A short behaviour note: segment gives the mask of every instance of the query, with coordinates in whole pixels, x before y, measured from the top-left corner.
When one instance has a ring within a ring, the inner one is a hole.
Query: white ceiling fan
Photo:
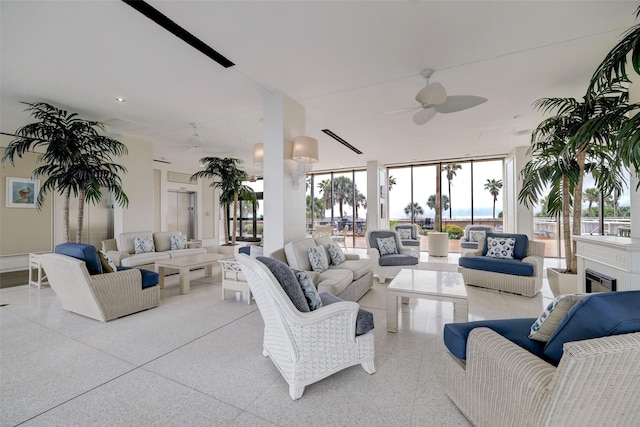
[[[438,113],[449,113],[456,112],[471,108],[481,104],[487,101],[487,99],[479,96],[466,95],[448,96],[444,87],[439,82],[429,83],[429,79],[434,73],[434,69],[425,69],[421,74],[426,80],[426,86],[418,92],[415,98],[421,106],[419,111],[415,113],[412,119],[415,124],[419,125],[423,125],[433,118]]]

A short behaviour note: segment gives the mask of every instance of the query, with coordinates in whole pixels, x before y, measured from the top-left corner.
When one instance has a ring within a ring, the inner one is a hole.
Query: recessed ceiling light
[[[115,100],[120,103],[124,103],[125,101],[126,100],[122,97],[116,97]]]

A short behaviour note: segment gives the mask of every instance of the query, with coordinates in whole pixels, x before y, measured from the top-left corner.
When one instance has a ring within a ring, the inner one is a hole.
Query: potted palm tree
[[[617,143],[616,136],[626,123],[626,117],[616,114],[618,110],[628,105],[628,93],[620,84],[599,93],[591,93],[581,101],[571,98],[544,98],[535,102],[535,107],[545,113],[552,112],[557,114],[543,121],[533,132],[529,153],[533,156],[520,173],[524,184],[517,198],[528,207],[538,201],[543,194],[547,194],[547,214],[553,216],[562,213],[562,233],[564,240],[566,268],[563,272],[575,276],[565,279],[574,282],[569,287],[574,293],[577,286],[575,246],[570,235],[581,235],[581,228],[583,181],[585,173],[590,172],[595,180],[596,188],[605,194],[620,190],[625,182],[622,172],[623,167],[617,154]],[[550,286],[556,271],[547,269]],[[595,120],[606,124],[600,127],[590,126]],[[570,228],[570,215],[573,206],[573,229]],[[556,288],[564,292],[559,284]]]
[[[220,201],[224,208],[224,224],[225,246],[235,247],[236,243],[237,221],[237,216],[239,200],[241,198],[246,201],[257,202],[257,196],[252,188],[242,183],[248,180],[248,174],[237,166],[243,162],[239,159],[235,158],[205,157],[200,159],[200,163],[204,165],[204,169],[197,172],[190,177],[190,182],[195,182],[200,178],[212,179],[210,186],[220,191]],[[232,226],[232,231],[230,236],[228,225],[229,223],[229,207],[233,205]]]
[[[3,167],[8,159],[15,166],[15,156],[20,158],[26,153],[44,147],[45,151],[38,159],[46,164],[35,169],[32,174],[34,178],[46,177],[37,197],[36,205],[39,209],[44,202],[46,194],[51,191],[57,191],[63,198],[63,235],[66,243],[70,241],[69,228],[69,205],[71,194],[78,198],[79,206],[78,210],[76,242],[81,242],[82,236],[85,201],[95,205],[100,202],[103,188],[112,192],[117,203],[121,206],[128,206],[128,199],[122,188],[121,175],[127,171],[122,165],[113,163],[111,156],[121,156],[127,154],[127,148],[121,142],[101,134],[104,130],[104,125],[100,122],[81,119],[75,114],[46,103],[26,103],[26,110],[38,121],[19,128],[15,133],[15,139],[11,141],[5,150],[2,160]]]

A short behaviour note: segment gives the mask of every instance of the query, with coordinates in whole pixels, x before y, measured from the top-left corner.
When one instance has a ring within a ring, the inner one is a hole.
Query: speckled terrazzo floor
[[[145,426],[149,425],[214,426],[396,426],[465,426],[470,424],[443,393],[441,365],[446,352],[442,340],[442,326],[453,319],[452,304],[425,300],[412,300],[404,306],[397,334],[386,332],[385,286],[374,281],[374,288],[359,301],[361,305],[374,313],[377,374],[369,375],[359,366],[351,367],[306,388],[303,397],[295,402],[289,398],[287,385],[269,359],[262,356],[261,345],[263,323],[255,303],[247,305],[243,295],[228,292],[226,300],[221,300],[219,278],[203,278],[201,271],[194,271],[190,294],[179,295],[177,277],[169,277],[157,308],[105,323],[62,310],[54,292],[48,287],[40,289],[24,285],[0,290],[0,325],[0,426],[53,426]],[[469,320],[537,316],[552,297],[545,279],[543,293],[532,299],[469,287]],[[423,253],[420,267],[456,271],[456,257],[431,259]]]

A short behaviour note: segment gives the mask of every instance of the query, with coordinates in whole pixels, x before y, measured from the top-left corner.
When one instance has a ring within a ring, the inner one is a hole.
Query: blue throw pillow
[[[292,269],[286,264],[280,261],[266,257],[258,257],[257,259],[267,266],[273,275],[279,283],[296,308],[301,312],[309,312],[310,309],[303,291]]]
[[[562,319],[549,339],[544,349],[545,356],[555,363],[559,363],[563,353],[563,345],[568,342],[583,340],[627,333],[640,332],[640,291],[623,291],[619,292],[596,293],[589,295],[574,305],[571,309]]]

